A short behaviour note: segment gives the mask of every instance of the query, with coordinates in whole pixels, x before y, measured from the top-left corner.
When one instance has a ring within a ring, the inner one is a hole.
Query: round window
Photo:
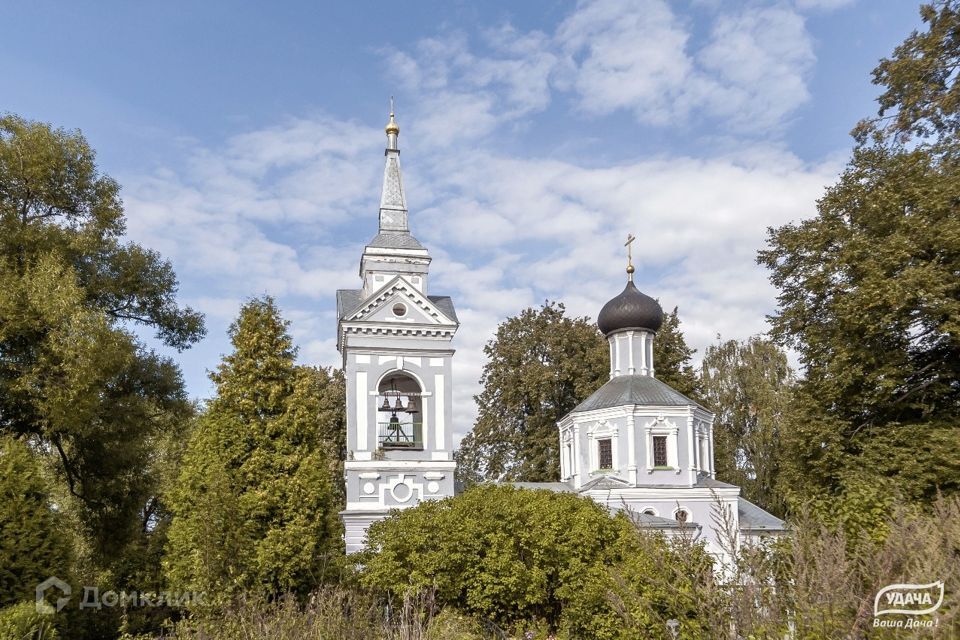
[[[675,517],[676,521],[682,524],[686,524],[688,520],[688,514],[686,511],[681,509],[676,512]]]
[[[398,303],[393,306],[392,310],[395,316],[401,317],[405,315],[407,311],[406,306],[402,303]]]

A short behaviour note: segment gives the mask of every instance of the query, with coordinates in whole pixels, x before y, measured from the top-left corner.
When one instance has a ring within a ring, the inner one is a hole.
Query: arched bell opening
[[[378,445],[384,449],[423,450],[422,415],[422,390],[418,382],[413,377],[402,372],[396,372],[387,375],[380,381],[377,398],[378,418]]]

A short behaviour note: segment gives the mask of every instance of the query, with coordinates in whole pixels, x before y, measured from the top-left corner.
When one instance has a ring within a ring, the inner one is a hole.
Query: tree
[[[818,203],[816,218],[770,230],[767,249],[758,254],[780,292],[777,312],[772,318],[772,335],[779,343],[796,349],[807,374],[798,389],[796,411],[787,435],[784,477],[794,499],[827,506],[836,495],[857,497],[875,522],[894,494],[910,500],[930,500],[938,493],[960,489],[960,439],[957,428],[960,411],[960,206],[958,152],[956,62],[960,56],[957,3],[950,1],[923,7],[921,13],[929,31],[912,35],[874,71],[874,82],[885,85],[879,117],[861,122],[855,132],[857,147],[841,178]]]
[[[784,506],[777,488],[781,455],[783,423],[789,411],[794,377],[785,353],[769,340],[755,336],[744,342],[729,340],[707,348],[702,365],[702,385],[705,402],[716,414],[714,425],[714,453],[716,472],[720,479],[740,486],[745,497],[776,513],[783,513]]]
[[[229,332],[234,349],[211,375],[217,393],[196,426],[184,456],[180,474],[168,497],[174,516],[170,529],[165,566],[173,588],[203,591],[213,600],[250,589],[270,595],[292,591],[304,596],[337,567],[343,539],[337,516],[340,506],[337,448],[341,441],[332,438],[343,423],[342,410],[324,400],[339,397],[335,378],[328,371],[295,365],[296,350],[274,301],[268,297],[247,302]]]
[[[538,309],[529,308],[500,324],[494,337],[483,349],[488,359],[481,380],[484,389],[475,399],[480,410],[473,430],[464,439],[457,454],[458,472],[467,485],[486,480],[555,481],[559,479],[559,444],[556,422],[609,379],[609,349],[606,341],[589,317],[568,318],[562,304],[547,301]],[[654,342],[654,359],[657,377],[682,392],[696,396],[699,382],[690,362],[693,350],[688,347],[680,329],[680,322],[676,308],[666,318]]]
[[[691,359],[696,350],[688,346],[680,327],[681,322],[678,313],[678,308],[674,307],[673,311],[664,315],[664,321],[654,340],[654,360],[655,374],[658,379],[690,398],[698,401],[701,395],[700,381],[691,363]]]
[[[960,130],[960,87],[957,83],[957,70],[960,65],[960,4],[954,0],[937,0],[920,8],[920,15],[929,28],[923,32],[914,31],[895,51],[892,58],[882,60],[873,72],[873,83],[887,88],[878,99],[880,107],[878,117],[864,120],[854,132],[862,145],[870,140],[882,142],[886,140],[896,145],[908,143],[914,138],[926,143],[946,142],[945,152],[953,145]]]
[[[514,488],[506,485],[479,485],[454,498],[425,502],[372,525],[368,532],[368,550],[362,560],[361,584],[399,596],[431,590],[437,605],[451,607],[509,629],[541,621],[554,630],[564,630],[564,637],[615,638],[649,637],[662,631],[667,618],[680,616],[686,605],[667,595],[680,584],[666,586],[659,577],[667,570],[688,581],[698,565],[710,562],[702,551],[687,555],[674,552],[662,538],[642,535],[625,515],[613,517],[593,500],[572,494]],[[631,614],[649,623],[625,628],[622,613],[612,602],[611,593],[624,598],[631,592]]]
[[[20,601],[33,601],[35,585],[54,575],[68,577],[70,559],[68,539],[62,532],[62,517],[55,511],[51,499],[50,488],[40,463],[34,454],[24,442],[7,435],[0,437],[0,609]]]
[[[191,414],[177,366],[143,346],[132,332],[131,324],[152,328],[162,343],[177,349],[185,349],[204,335],[202,316],[176,303],[177,282],[170,264],[151,251],[123,240],[124,216],[117,183],[97,171],[93,153],[83,136],[9,115],[0,117],[0,433],[36,439],[37,451],[48,452],[57,462],[58,475],[72,498],[59,506],[67,511],[76,510],[85,528],[95,560],[109,564],[121,556],[124,546],[142,530],[145,506],[157,490],[158,479],[152,464],[151,445]]]
[[[475,399],[479,408],[478,418],[471,433],[462,442],[458,462],[482,478],[534,481],[555,481],[559,475],[559,445],[556,422],[608,379],[609,368],[607,344],[589,318],[568,318],[563,304],[546,302],[538,309],[529,308],[500,324],[494,337],[484,348],[487,359],[481,380],[484,389]]]

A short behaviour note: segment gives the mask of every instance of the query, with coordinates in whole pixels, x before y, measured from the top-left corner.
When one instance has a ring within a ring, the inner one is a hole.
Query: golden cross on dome
[[[628,256],[628,265],[626,270],[628,275],[628,279],[632,281],[633,274],[635,270],[632,261],[632,244],[636,239],[634,235],[628,233],[626,242],[624,246],[628,247],[627,248]]]

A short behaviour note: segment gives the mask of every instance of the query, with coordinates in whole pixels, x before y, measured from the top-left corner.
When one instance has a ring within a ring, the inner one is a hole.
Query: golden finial
[[[632,263],[632,244],[636,238],[632,234],[628,233],[627,239],[625,243],[628,253],[628,264],[626,270],[628,276],[628,280],[632,281],[635,269]]]
[[[391,134],[398,135],[400,130],[399,126],[395,120],[394,115],[394,99],[391,95],[390,102],[390,112],[389,121],[385,128],[385,132],[389,135]]]

